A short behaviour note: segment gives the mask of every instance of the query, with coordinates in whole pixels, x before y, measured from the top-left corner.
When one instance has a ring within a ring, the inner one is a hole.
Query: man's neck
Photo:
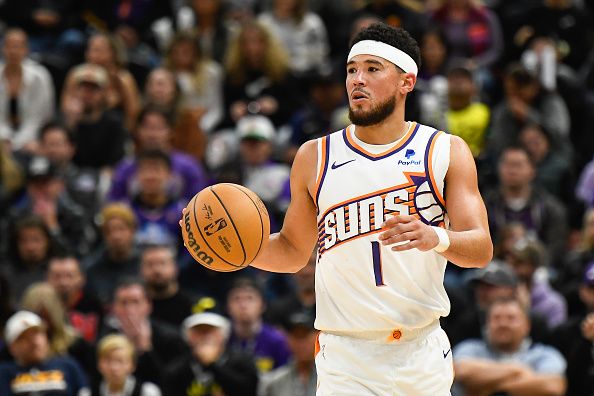
[[[262,327],[262,320],[258,320],[254,322],[247,322],[243,323],[237,322],[234,327],[236,335],[241,339],[251,339],[255,337],[260,331]]]
[[[118,262],[122,262],[127,260],[131,257],[133,249],[131,248],[128,249],[120,250],[111,251],[113,250],[108,250],[107,253],[108,257],[112,260]]]
[[[22,64],[18,63],[7,63],[5,65],[4,72],[6,76],[11,75],[9,76],[19,75],[19,77],[22,73],[23,67],[22,69]]]
[[[140,198],[143,204],[147,205],[154,208],[161,208],[166,204],[168,199],[167,194],[160,192],[155,193],[141,193]]]
[[[298,294],[298,297],[301,303],[305,306],[313,306],[315,302],[315,290],[305,289],[304,290],[300,290]]]
[[[297,371],[299,377],[303,384],[304,383],[308,383],[310,379],[313,367],[314,367],[314,360],[306,360],[308,361],[295,362],[296,371]]]
[[[397,109],[387,118],[378,124],[367,126],[355,126],[354,132],[357,138],[366,143],[376,145],[389,144],[396,141],[405,136],[408,131],[409,125],[404,119],[404,110]]]
[[[527,184],[520,187],[508,187],[502,186],[501,191],[503,196],[505,200],[516,199],[524,199],[528,200],[530,197],[532,192],[532,188],[530,184]]]

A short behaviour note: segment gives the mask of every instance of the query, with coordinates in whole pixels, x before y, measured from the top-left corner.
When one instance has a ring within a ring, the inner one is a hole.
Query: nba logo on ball
[[[268,241],[270,230],[270,223],[268,213],[264,204],[254,192],[240,185],[229,183],[222,183],[205,188],[193,197],[188,204],[183,220],[182,234],[185,246],[194,259],[202,265],[215,271],[228,272],[234,271],[247,267],[256,257]]]

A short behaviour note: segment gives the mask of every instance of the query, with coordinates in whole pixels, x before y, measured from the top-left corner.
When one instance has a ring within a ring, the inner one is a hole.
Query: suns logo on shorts
[[[391,215],[414,215],[426,224],[438,226],[444,223],[445,215],[444,208],[437,202],[429,180],[425,173],[413,172],[404,172],[408,182],[402,184],[361,196],[335,205],[328,209],[320,218],[318,225],[319,236],[318,240],[319,252],[321,254],[330,249],[359,237],[367,235],[381,231],[381,224]]]

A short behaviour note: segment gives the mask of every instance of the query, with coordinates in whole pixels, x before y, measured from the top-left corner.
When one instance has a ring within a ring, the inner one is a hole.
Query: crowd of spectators
[[[451,340],[456,370],[455,395],[523,394],[594,395],[594,78],[594,3],[590,0],[142,0],[2,0],[0,12],[0,394],[246,396],[315,395],[316,382],[313,358],[315,299],[315,252],[307,266],[295,275],[273,274],[251,268],[231,273],[216,273],[196,264],[183,247],[178,222],[183,207],[202,187],[221,182],[241,183],[259,194],[270,212],[272,232],[279,229],[290,200],[289,177],[291,163],[300,144],[349,125],[344,63],[350,37],[371,23],[382,22],[407,29],[420,44],[422,58],[415,91],[406,99],[406,117],[463,137],[474,155],[495,248],[495,260],[481,271],[448,266],[445,282],[453,307],[442,323]]]

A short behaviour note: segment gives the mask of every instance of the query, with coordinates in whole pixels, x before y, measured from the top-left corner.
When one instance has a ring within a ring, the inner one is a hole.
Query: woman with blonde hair
[[[267,27],[258,22],[248,22],[241,27],[238,33],[231,42],[226,53],[225,68],[227,75],[224,91],[226,114],[225,126],[233,126],[239,119],[248,114],[259,114],[269,117],[277,127],[287,123],[294,109],[299,107],[299,99],[302,93],[290,72],[289,56],[282,46]]]
[[[68,355],[74,358],[87,371],[93,367],[93,363],[90,359],[90,345],[77,333],[75,329],[66,322],[66,313],[61,301],[55,289],[48,282],[38,282],[30,285],[25,291],[20,302],[20,308],[35,313],[40,316],[44,323],[47,333],[50,351],[50,356],[59,356]]]
[[[136,352],[134,346],[125,336],[118,334],[112,334],[104,337],[99,341],[97,348],[97,366],[102,378],[101,382],[93,385],[91,396],[161,396],[161,391],[156,385],[150,382],[146,382],[138,381],[132,374],[135,368],[136,356]]]
[[[107,108],[113,110],[121,112],[124,120],[125,127],[129,130],[133,128],[135,120],[140,108],[140,96],[137,84],[132,75],[126,68],[125,50],[117,38],[105,33],[96,33],[89,38],[86,52],[85,53],[85,62],[101,66],[108,72],[109,82],[107,88]],[[62,109],[72,106],[72,102],[76,101],[75,96],[75,85],[74,76],[72,71],[67,75],[62,95],[61,104]]]

